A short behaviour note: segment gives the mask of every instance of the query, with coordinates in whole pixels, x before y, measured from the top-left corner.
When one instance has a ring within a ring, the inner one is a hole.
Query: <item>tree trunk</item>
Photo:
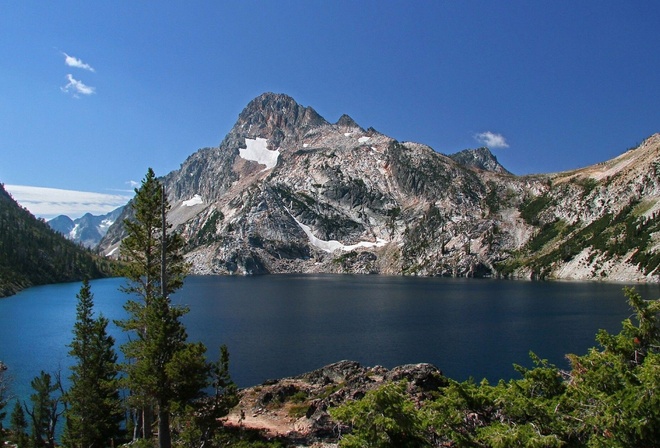
[[[160,405],[159,403],[158,420],[158,432],[159,448],[171,448],[171,436],[169,422],[169,413],[167,410],[167,406],[164,406],[162,402]]]
[[[152,427],[153,421],[153,408],[150,406],[148,406],[143,409],[142,416],[142,430],[143,438],[148,440],[153,437]]]

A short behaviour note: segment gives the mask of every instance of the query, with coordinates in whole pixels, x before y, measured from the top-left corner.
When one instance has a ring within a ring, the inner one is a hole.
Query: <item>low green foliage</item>
[[[210,215],[202,227],[198,232],[196,236],[189,241],[188,245],[195,247],[206,244],[209,244],[218,240],[218,236],[217,232],[218,228],[218,223],[224,220],[224,214],[218,210],[214,210]]]
[[[552,198],[547,194],[535,198],[525,202],[521,205],[519,209],[521,217],[525,220],[525,222],[531,225],[539,225],[540,222],[539,215],[542,211],[552,204]]]
[[[406,382],[388,383],[378,389],[369,391],[362,400],[349,402],[342,406],[329,410],[332,417],[340,421],[348,423],[352,428],[352,432],[344,436],[340,442],[340,447],[345,448],[372,447],[377,448],[396,447],[400,448],[430,446],[425,437],[425,428],[423,416],[406,393]]]
[[[532,253],[536,252],[543,248],[547,243],[551,241],[559,235],[561,230],[561,225],[559,220],[554,222],[543,225],[539,232],[527,243],[526,248],[528,250]]]
[[[311,406],[307,403],[298,403],[290,406],[288,412],[289,416],[295,419],[301,418],[301,417],[305,416],[310,407]]]
[[[599,183],[596,179],[589,177],[578,180],[577,182],[582,188],[583,189],[582,193],[582,197],[585,198],[597,187]]]
[[[350,427],[353,431],[340,440],[340,447],[438,446],[479,447],[660,447],[660,300],[645,301],[633,290],[627,288],[625,292],[636,319],[626,319],[619,334],[613,335],[601,330],[596,337],[601,349],[593,348],[584,356],[568,355],[571,371],[562,371],[531,353],[533,368],[514,366],[523,378],[491,385],[485,380],[478,384],[471,380],[460,383],[452,381],[419,406],[405,394],[405,383],[390,383],[368,393],[362,400],[350,402],[330,411],[332,416]]]
[[[496,183],[492,181],[487,181],[488,192],[485,198],[485,203],[490,215],[493,215],[499,212],[501,205],[503,201],[502,198],[503,194],[499,189]]]
[[[648,217],[643,214],[648,211],[649,204],[633,201],[616,213],[607,213],[585,226],[581,226],[579,221],[570,225],[560,220],[544,224],[522,250],[513,254],[513,258],[497,265],[498,271],[503,275],[509,275],[522,266],[530,266],[538,278],[545,278],[552,270],[553,265],[559,262],[567,262],[586,249],[590,249],[593,257],[601,254],[608,258],[630,256],[630,260],[648,275],[654,273],[660,265],[660,253],[652,249],[655,244],[654,239],[660,230],[660,222],[655,215]],[[532,213],[545,207],[549,201],[540,197],[527,203],[520,209],[527,222],[539,226],[541,221]]]

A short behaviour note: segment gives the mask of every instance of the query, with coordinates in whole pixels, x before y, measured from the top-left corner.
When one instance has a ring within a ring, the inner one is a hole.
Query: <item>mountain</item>
[[[37,219],[28,211],[20,206],[4,189],[4,185],[0,184],[0,297],[11,295],[29,286],[78,280],[108,276],[111,271],[112,263],[95,255],[52,230],[45,221]]]
[[[252,274],[298,272],[332,272],[438,276],[500,276],[520,278],[564,278],[656,281],[660,255],[660,228],[655,224],[660,194],[660,135],[651,136],[638,148],[600,165],[563,173],[517,177],[507,172],[487,149],[468,150],[448,157],[423,144],[398,141],[371,128],[364,129],[346,114],[333,124],[287,95],[267,93],[253,99],[239,115],[235,125],[217,147],[200,149],[184,161],[180,168],[163,177],[171,207],[168,218],[187,241],[186,256],[197,274]],[[127,208],[98,246],[103,253],[114,256],[123,235],[122,221],[131,211]]]
[[[48,225],[54,230],[59,233],[65,236],[68,236],[74,228],[75,224],[73,220],[69,217],[65,215],[60,215],[47,221]]]
[[[70,240],[89,248],[95,248],[111,226],[121,214],[123,207],[119,207],[111,212],[104,215],[93,215],[88,213],[79,218],[73,220],[67,216],[63,215],[58,216],[48,221],[49,226],[54,230],[62,234]]]
[[[467,149],[454,154],[450,154],[449,157],[458,163],[469,167],[473,167],[481,170],[490,171],[501,174],[512,174],[500,164],[495,156],[491,153],[489,149],[485,147],[474,149]]]

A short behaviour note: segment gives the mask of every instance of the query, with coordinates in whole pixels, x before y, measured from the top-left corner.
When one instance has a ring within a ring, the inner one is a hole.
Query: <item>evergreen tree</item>
[[[4,442],[4,434],[3,427],[2,423],[6,415],[6,411],[3,410],[7,406],[8,392],[9,388],[8,381],[6,377],[6,373],[7,367],[0,361],[0,443]]]
[[[237,388],[229,373],[229,351],[223,344],[220,348],[220,357],[218,361],[210,365],[211,383],[214,391],[213,395],[206,396],[177,410],[175,423],[177,431],[176,444],[180,447],[202,447],[209,443],[214,443],[221,427],[218,423],[219,419],[227,415],[232,408],[237,405],[239,401]]]
[[[28,448],[29,440],[27,432],[28,424],[23,408],[17,400],[10,418],[10,442],[16,445],[17,448]]]
[[[189,310],[172,304],[169,295],[182,286],[187,267],[182,257],[183,239],[177,234],[170,231],[165,216],[168,207],[163,188],[155,176],[153,169],[149,169],[131,204],[136,219],[125,221],[127,236],[122,242],[120,252],[124,266],[120,273],[130,281],[123,291],[138,297],[138,300],[128,300],[125,307],[129,317],[118,324],[126,331],[131,332],[136,336],[121,347],[128,361],[125,366],[126,382],[131,394],[131,404],[143,410],[138,427],[143,438],[151,438],[152,409],[157,411],[159,444],[161,448],[171,447],[170,415],[174,406],[196,398],[207,384],[208,366],[204,358],[205,348],[202,344],[188,344],[185,328],[180,319]]]
[[[113,261],[96,255],[87,249],[67,239],[53,230],[43,219],[37,219],[26,209],[22,208],[7,192],[0,183],[0,297],[13,294],[28,286],[63,282],[78,281],[85,277],[96,278],[108,276],[112,269]]]
[[[114,348],[114,338],[106,333],[108,320],[102,316],[93,318],[93,295],[88,281],[84,280],[78,295],[77,313],[73,331],[74,337],[70,345],[69,355],[77,361],[71,368],[71,385],[64,397],[67,408],[65,412],[66,424],[62,444],[74,448],[84,448],[101,447],[120,436],[120,424],[123,418],[123,412],[118,391],[119,387],[117,357]]]
[[[26,413],[30,416],[31,422],[30,448],[55,448],[55,437],[57,422],[62,413],[60,409],[61,398],[52,394],[62,389],[58,377],[53,383],[51,375],[41,370],[40,375],[34,378],[31,382],[31,387],[36,392],[29,397],[32,403],[31,409],[24,405]]]

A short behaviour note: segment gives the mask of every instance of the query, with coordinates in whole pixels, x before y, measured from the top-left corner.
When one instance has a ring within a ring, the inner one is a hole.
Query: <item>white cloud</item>
[[[505,137],[500,134],[493,133],[493,132],[488,131],[486,132],[479,133],[473,136],[478,142],[490,148],[505,148],[510,147],[506,141]]]
[[[130,181],[126,181],[126,184],[132,188],[138,188],[141,184],[141,183],[134,180],[128,180]]]
[[[66,215],[73,219],[77,218],[87,213],[98,215],[105,214],[127,203],[133,197],[127,195],[109,194],[39,187],[15,185],[5,185],[5,188],[19,204],[26,208],[35,216],[50,219],[60,215]]]
[[[78,94],[86,95],[90,95],[95,93],[95,88],[90,86],[85,85],[82,81],[76,80],[71,74],[67,74],[68,84],[60,88],[64,93],[72,93],[74,97],[78,97]]]
[[[65,64],[69,66],[86,70],[93,72],[95,72],[95,69],[88,64],[83,62],[79,59],[69,55],[66,53],[62,52],[62,53],[65,57]]]

